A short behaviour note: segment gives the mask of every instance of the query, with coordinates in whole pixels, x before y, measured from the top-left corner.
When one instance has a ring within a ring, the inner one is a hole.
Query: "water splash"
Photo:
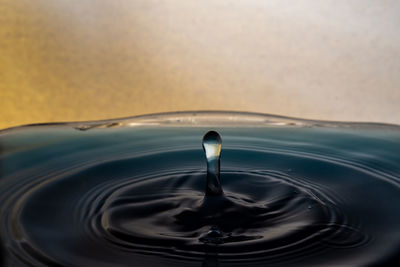
[[[123,127],[112,129],[96,127],[92,132],[52,126],[29,127],[0,136],[0,144],[3,148],[0,158],[0,262],[0,266],[125,266],[133,262],[139,266],[243,266],[256,267],[269,265],[292,266],[398,266],[400,231],[394,231],[400,222],[400,168],[399,164],[400,129],[345,127],[319,127],[275,126],[246,128],[218,126],[224,134],[224,155],[221,172],[224,187],[222,192],[219,173],[219,158],[221,151],[221,137],[214,132],[205,134],[203,148],[209,163],[207,189],[204,197],[205,171],[200,168],[202,153],[199,140],[210,127]]]
[[[221,150],[222,140],[220,136],[217,132],[213,131],[209,131],[204,135],[202,144],[206,156],[207,162],[207,173],[206,192],[206,196],[219,196],[223,194],[223,192],[220,181],[220,156]]]

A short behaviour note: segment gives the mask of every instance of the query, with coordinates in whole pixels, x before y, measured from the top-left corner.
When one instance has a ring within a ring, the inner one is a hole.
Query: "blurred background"
[[[255,0],[207,0],[199,1],[161,0],[36,0],[0,0],[0,129],[28,123],[95,120],[169,111],[202,110],[227,110],[260,112],[312,119],[400,123],[400,1],[380,0],[273,1]]]

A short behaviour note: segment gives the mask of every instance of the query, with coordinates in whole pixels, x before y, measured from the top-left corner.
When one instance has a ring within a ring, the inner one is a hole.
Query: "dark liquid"
[[[400,127],[354,128],[316,127],[308,128],[284,126],[235,128],[186,127],[144,127],[77,130],[67,126],[42,126],[23,128],[0,133],[0,233],[4,266],[268,266],[400,266]],[[206,131],[217,129],[223,139],[220,179],[223,193],[205,197],[207,170],[201,139]]]

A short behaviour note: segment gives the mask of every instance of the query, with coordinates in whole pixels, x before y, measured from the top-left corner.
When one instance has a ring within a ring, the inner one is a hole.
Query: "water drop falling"
[[[217,132],[213,131],[209,131],[204,135],[202,143],[205,153],[207,161],[207,173],[206,192],[206,196],[218,196],[223,194],[222,188],[220,182],[220,157],[222,140],[220,136]]]

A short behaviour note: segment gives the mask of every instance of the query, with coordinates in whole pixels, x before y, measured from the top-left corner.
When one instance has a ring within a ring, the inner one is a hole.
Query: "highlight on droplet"
[[[204,135],[203,139],[202,144],[205,154],[207,162],[207,170],[206,189],[206,193],[205,191],[206,196],[218,196],[223,194],[223,192],[220,181],[220,156],[221,152],[222,140],[219,134],[215,131],[209,131]]]

